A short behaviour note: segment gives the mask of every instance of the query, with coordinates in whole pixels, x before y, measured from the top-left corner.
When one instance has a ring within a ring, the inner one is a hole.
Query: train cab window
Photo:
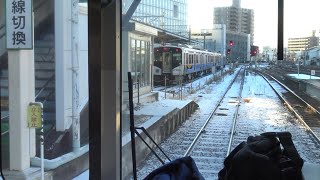
[[[155,53],[154,56],[154,61],[155,61],[158,62],[156,61],[160,62],[161,60],[161,54],[159,53]]]
[[[172,63],[173,67],[176,67],[180,65],[182,61],[182,54],[180,49],[175,49],[172,54]]]
[[[159,62],[163,60],[161,59],[162,57],[162,53],[159,49],[155,49],[154,54],[154,60],[155,62]]]

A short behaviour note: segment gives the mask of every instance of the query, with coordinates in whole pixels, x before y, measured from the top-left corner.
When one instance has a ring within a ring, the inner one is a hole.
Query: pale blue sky
[[[319,36],[320,23],[319,16],[320,0],[284,0],[285,5],[284,14],[284,46],[287,47],[287,39],[291,37],[303,37],[311,35],[311,30],[317,30],[317,36]],[[242,0],[241,5],[244,8],[254,9],[255,17],[255,45],[261,46],[269,46],[276,47],[277,37],[277,0]],[[213,7],[229,6],[232,4],[232,0],[189,0],[189,17],[190,23],[193,29],[197,29],[210,28],[212,25],[213,11]]]

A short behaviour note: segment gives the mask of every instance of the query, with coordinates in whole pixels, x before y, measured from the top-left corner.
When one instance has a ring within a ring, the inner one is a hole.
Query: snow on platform
[[[315,79],[320,79],[320,77],[316,76],[313,76],[305,74],[289,74],[287,75],[293,78],[302,80]]]

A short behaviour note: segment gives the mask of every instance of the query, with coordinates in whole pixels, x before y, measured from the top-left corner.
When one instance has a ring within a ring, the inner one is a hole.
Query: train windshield
[[[160,68],[161,68],[163,73],[171,73],[173,68],[177,67],[178,66],[182,63],[182,58],[181,49],[177,48],[169,47],[165,47],[161,48],[156,48],[155,51],[155,60],[154,65],[159,67]]]

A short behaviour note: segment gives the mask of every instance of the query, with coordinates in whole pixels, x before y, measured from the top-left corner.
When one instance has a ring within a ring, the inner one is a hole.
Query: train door
[[[172,60],[171,53],[169,52],[163,52],[163,57],[162,55],[163,59],[163,63],[162,66],[163,64],[162,70],[163,68],[163,73],[171,73],[172,65]]]

